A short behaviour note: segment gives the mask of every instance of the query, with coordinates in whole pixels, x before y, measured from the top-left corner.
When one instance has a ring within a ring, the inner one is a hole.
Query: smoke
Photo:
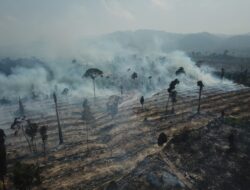
[[[42,98],[49,97],[53,92],[57,92],[60,96],[65,89],[69,89],[69,95],[80,98],[93,96],[93,86],[91,78],[82,78],[85,71],[90,68],[98,68],[104,72],[104,76],[96,79],[97,96],[105,96],[115,94],[119,94],[121,86],[125,91],[137,91],[145,95],[167,88],[170,82],[176,78],[178,78],[180,82],[179,88],[183,89],[192,87],[196,89],[196,82],[201,79],[206,86],[221,86],[221,80],[212,75],[212,69],[208,67],[199,68],[184,52],[177,51],[171,52],[167,52],[162,49],[162,46],[157,39],[151,46],[147,41],[141,44],[126,44],[107,38],[96,38],[98,39],[84,40],[78,50],[79,54],[73,57],[54,59],[44,59],[43,64],[30,64],[26,67],[25,63],[21,64],[13,64],[14,60],[9,62],[11,73],[0,73],[0,82],[1,98],[16,99],[20,96],[30,98],[34,97]],[[175,72],[182,66],[186,73],[176,76]],[[132,80],[131,76],[135,71],[138,75],[138,78]],[[224,84],[230,84],[230,81],[224,81]],[[35,58],[33,61],[36,62]]]

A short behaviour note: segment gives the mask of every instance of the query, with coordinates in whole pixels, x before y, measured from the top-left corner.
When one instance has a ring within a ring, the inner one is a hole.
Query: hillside
[[[36,106],[50,108],[44,116],[34,112],[27,113],[27,117],[41,125],[49,125],[48,150],[47,157],[43,159],[40,137],[36,137],[37,146],[40,153],[33,155],[29,153],[24,137],[20,133],[16,138],[11,130],[7,130],[7,144],[9,167],[17,160],[25,162],[38,162],[42,167],[43,182],[39,188],[56,189],[105,189],[111,181],[115,181],[126,189],[137,189],[137,183],[144,189],[153,189],[148,184],[148,178],[155,185],[154,179],[165,174],[163,187],[175,184],[179,188],[199,187],[199,184],[208,182],[206,178],[213,174],[203,168],[210,167],[206,161],[207,157],[202,148],[206,138],[208,138],[207,143],[219,142],[218,149],[226,151],[228,146],[226,142],[220,142],[220,138],[217,139],[216,130],[210,128],[224,109],[227,116],[238,118],[249,117],[250,92],[248,88],[237,86],[226,87],[205,88],[202,98],[201,115],[195,116],[197,105],[197,91],[192,89],[181,90],[178,94],[178,100],[175,114],[166,113],[165,108],[168,93],[164,90],[146,99],[144,110],[139,104],[138,97],[133,94],[124,95],[119,105],[119,112],[113,119],[106,112],[106,98],[97,99],[94,104],[91,100],[91,110],[95,119],[92,124],[88,124],[89,131],[88,136],[88,148],[87,150],[86,126],[81,117],[81,100],[67,98],[59,100],[59,110],[65,141],[64,145],[58,146],[58,139],[56,119],[52,100],[34,102],[25,106]],[[186,149],[187,144],[183,141],[178,142],[174,136],[185,130],[195,130],[199,132],[192,132],[187,142],[192,145],[197,139],[197,146],[193,145]],[[170,141],[163,150],[157,144],[157,137],[162,132],[166,133]],[[6,117],[0,121],[2,126],[11,126],[11,118]],[[5,113],[16,110],[17,106],[4,106]],[[196,165],[191,164],[196,160],[200,159],[202,170],[196,170]],[[232,127],[222,127],[222,135],[227,136]],[[244,155],[245,149],[240,149],[240,154],[228,159],[234,160],[239,156]],[[190,151],[195,151],[193,159],[189,159]],[[243,129],[239,129],[239,135],[244,133]],[[185,173],[196,179],[191,180]],[[222,172],[227,172],[226,168],[221,168]],[[218,182],[215,177],[212,185]],[[211,162],[215,159],[211,153]],[[203,133],[212,134],[207,136]]]
[[[153,51],[157,49],[164,51],[172,51],[179,50],[188,52],[197,51],[202,52],[219,53],[223,53],[226,49],[240,56],[245,56],[249,57],[250,43],[250,34],[240,35],[220,35],[208,33],[204,32],[205,33],[182,34],[163,32],[165,31],[143,30],[138,30],[136,31],[127,31],[117,32],[105,35],[97,38],[97,44],[110,43],[118,44],[124,48],[133,49],[139,51]]]
[[[118,189],[144,189],[188,189],[218,189],[239,190],[248,189],[250,180],[249,177],[250,175],[249,170],[250,166],[249,157],[250,136],[249,129],[250,119],[249,116],[246,118],[234,118],[230,117],[222,118],[216,118],[201,128],[197,129],[190,129],[190,125],[187,125],[187,129],[173,136],[170,136],[170,139],[165,147],[157,153],[148,156],[141,162],[137,165],[135,169],[120,180],[116,182],[120,188]]]

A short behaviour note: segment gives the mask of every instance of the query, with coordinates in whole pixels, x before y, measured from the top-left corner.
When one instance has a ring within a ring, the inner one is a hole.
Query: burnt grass
[[[229,117],[222,119],[223,118],[216,119],[207,124],[206,126],[196,130],[188,131],[184,131],[180,134],[174,137],[163,150],[167,156],[181,172],[185,174],[187,179],[193,184],[196,189],[244,190],[249,189],[250,185],[250,118],[237,119]]]
[[[250,151],[249,144],[250,138],[249,106],[250,100],[249,89],[227,92],[215,88],[205,90],[201,108],[201,115],[196,115],[197,95],[186,97],[185,93],[175,106],[176,113],[168,114],[165,109],[167,94],[162,92],[146,101],[144,110],[142,110],[138,102],[132,105],[128,104],[121,106],[118,115],[113,119],[97,106],[92,106],[92,110],[96,119],[93,124],[86,125],[81,119],[81,109],[64,102],[60,108],[65,142],[64,146],[57,146],[58,137],[55,117],[47,116],[42,123],[49,125],[48,151],[45,159],[42,153],[30,154],[26,149],[26,142],[22,139],[17,138],[10,134],[7,139],[9,169],[16,160],[31,163],[38,161],[41,165],[42,169],[43,184],[36,189],[97,189],[105,189],[113,180],[118,185],[118,189],[126,190],[133,189],[141,190],[166,189],[249,189],[249,157]],[[167,143],[159,147],[157,143],[158,135],[163,132],[167,135]],[[218,118],[222,110],[225,111],[225,118]],[[88,150],[86,145],[87,139],[87,126],[88,128]],[[35,114],[32,118],[36,120],[40,116]]]

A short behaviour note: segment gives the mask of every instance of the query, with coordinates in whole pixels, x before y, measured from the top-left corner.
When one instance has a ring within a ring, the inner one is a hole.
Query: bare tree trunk
[[[169,94],[166,106],[166,112],[168,110],[168,106],[170,97],[170,94]]]
[[[34,147],[36,154],[37,152],[37,147],[36,142],[36,138],[34,136]]]
[[[87,149],[87,153],[89,151],[88,142],[88,126],[87,122],[85,122],[86,126],[86,135]]]
[[[31,143],[32,151],[35,153],[37,153],[36,141],[35,138],[32,137],[31,139]]]
[[[123,94],[123,87],[121,85],[120,90],[122,96]]]
[[[173,100],[172,103],[172,111],[171,109],[172,113],[174,113],[174,104],[175,104]]]
[[[43,141],[43,148],[44,158],[46,155],[46,147],[45,143],[47,142]]]
[[[201,88],[199,91],[199,97],[198,108],[197,113],[199,114],[200,113],[200,109],[201,95]]]
[[[57,119],[58,127],[59,140],[59,144],[63,144],[63,137],[61,128],[59,116],[57,102],[56,94],[54,93],[53,97],[54,96],[55,107]]]
[[[32,147],[30,142],[28,138],[25,133],[24,128],[23,130],[23,126],[21,126],[22,131],[25,138],[28,144],[30,152],[32,152]]]
[[[95,92],[95,79],[93,79],[93,83],[94,93],[94,97],[96,97]]]

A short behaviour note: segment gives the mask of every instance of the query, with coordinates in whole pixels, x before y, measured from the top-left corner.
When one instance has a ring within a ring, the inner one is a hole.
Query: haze
[[[68,47],[68,50],[58,51],[62,54],[70,49],[73,51],[72,47],[74,47],[75,43],[87,36],[93,36],[118,31],[144,29],[151,29],[177,33],[193,33],[202,32],[230,34],[241,34],[250,32],[250,21],[249,23],[250,14],[249,10],[250,4],[250,0],[166,0],[70,0],[7,0],[0,0],[0,39],[1,43],[0,47],[1,55],[5,55],[17,54],[21,52],[32,55],[32,48],[38,49],[46,45],[51,48],[58,49],[61,47]]]

